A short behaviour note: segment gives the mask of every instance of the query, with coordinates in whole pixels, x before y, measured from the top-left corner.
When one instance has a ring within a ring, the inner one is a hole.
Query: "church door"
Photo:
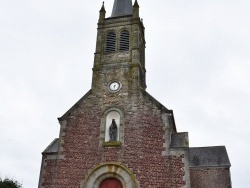
[[[104,180],[103,180],[101,184],[100,183],[100,188],[122,188],[122,184],[121,183],[118,179],[112,178],[108,178]]]

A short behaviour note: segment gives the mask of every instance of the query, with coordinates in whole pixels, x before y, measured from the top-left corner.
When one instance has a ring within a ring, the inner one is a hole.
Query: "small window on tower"
[[[107,33],[106,42],[106,51],[107,53],[114,52],[115,52],[116,40],[116,35],[114,31],[111,31]]]
[[[122,31],[120,34],[120,41],[119,50],[122,51],[128,51],[129,49],[129,31],[125,30],[126,31]]]

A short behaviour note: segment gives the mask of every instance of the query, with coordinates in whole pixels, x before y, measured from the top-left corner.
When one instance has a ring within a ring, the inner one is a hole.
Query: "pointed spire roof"
[[[128,15],[132,15],[133,11],[132,4],[132,0],[114,0],[114,3],[111,17],[116,17]]]
[[[104,1],[103,0],[102,6],[100,10],[101,11],[105,11]]]
[[[135,6],[139,6],[138,2],[136,1],[138,0],[135,0],[134,5]]]

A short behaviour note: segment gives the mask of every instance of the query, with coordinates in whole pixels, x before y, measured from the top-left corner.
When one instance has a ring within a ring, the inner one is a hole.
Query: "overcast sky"
[[[249,188],[250,180],[250,148],[249,144],[250,128],[250,25],[250,0],[138,0],[140,7],[140,15],[143,19],[146,30],[146,51],[147,91],[168,108],[173,110],[178,132],[189,132],[190,146],[208,146],[225,145],[232,165],[231,170],[233,188]],[[0,0],[0,149],[0,178],[8,177],[16,179],[23,184],[25,188],[33,188],[38,186],[42,152],[59,133],[59,124],[56,118],[61,116],[79,99],[90,89],[91,85],[92,68],[94,57],[97,23],[102,0]],[[113,0],[105,0],[106,16],[111,16]]]

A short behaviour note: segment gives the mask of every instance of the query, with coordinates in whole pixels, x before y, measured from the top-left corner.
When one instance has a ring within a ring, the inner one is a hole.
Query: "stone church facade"
[[[115,0],[111,17],[106,18],[104,4],[100,10],[98,23],[96,47],[93,70],[92,85],[91,89],[59,119],[60,126],[60,135],[43,151],[39,183],[38,188],[172,188],[231,188],[230,169],[230,163],[225,146],[201,147],[189,148],[188,133],[177,132],[174,117],[173,111],[168,109],[149,94],[146,89],[145,48],[144,26],[139,16],[139,6],[137,0],[132,4],[132,0]]]

